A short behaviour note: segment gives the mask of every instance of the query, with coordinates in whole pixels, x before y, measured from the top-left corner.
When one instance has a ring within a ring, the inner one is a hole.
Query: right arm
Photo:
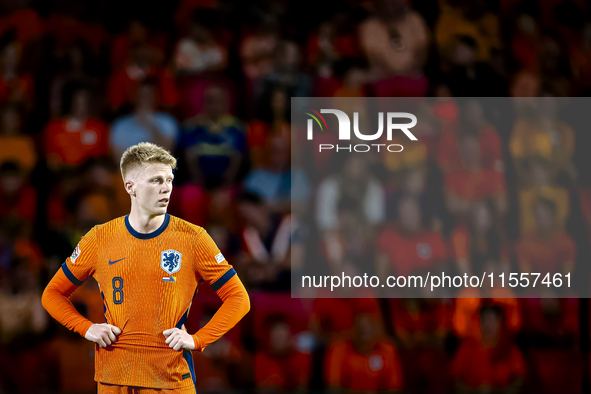
[[[121,331],[118,327],[107,324],[95,324],[80,314],[71,302],[69,298],[79,286],[73,282],[78,280],[68,271],[67,275],[61,267],[47,286],[42,296],[42,302],[43,306],[52,317],[67,328],[76,332],[90,341],[96,343],[103,348],[111,344],[116,341],[116,335],[120,335]],[[72,275],[71,279],[68,275]]]

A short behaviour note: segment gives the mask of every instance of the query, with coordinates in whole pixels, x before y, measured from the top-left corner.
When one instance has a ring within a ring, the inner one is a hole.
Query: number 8
[[[112,281],[113,291],[113,300],[114,304],[118,305],[123,303],[124,297],[123,290],[123,279],[120,277],[114,277]],[[117,294],[119,294],[119,301],[117,298]],[[117,281],[119,281],[119,286],[117,286]]]

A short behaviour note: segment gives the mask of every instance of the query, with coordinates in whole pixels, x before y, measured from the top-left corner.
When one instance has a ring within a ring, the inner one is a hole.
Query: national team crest
[[[182,254],[175,250],[170,249],[165,251],[161,252],[161,268],[169,274],[171,275],[179,271],[181,267]]]

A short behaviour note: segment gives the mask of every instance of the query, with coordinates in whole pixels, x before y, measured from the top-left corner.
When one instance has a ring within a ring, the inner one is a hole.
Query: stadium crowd
[[[198,392],[276,392],[337,390],[435,392],[581,392],[589,372],[589,303],[577,298],[516,298],[510,290],[468,293],[457,299],[290,298],[291,269],[301,269],[311,258],[324,260],[325,268],[355,266],[357,256],[373,255],[375,273],[401,275],[442,264],[462,272],[555,270],[589,278],[591,203],[587,122],[561,119],[568,97],[586,96],[591,90],[591,11],[586,1],[478,0],[257,1],[218,0],[136,1],[0,1],[0,393],[94,392],[94,344],[64,329],[47,315],[39,302],[43,288],[90,227],[129,213],[129,198],[123,188],[118,163],[124,149],[145,140],[167,147],[179,160],[169,213],[206,228],[250,291],[252,312],[223,338],[194,356]],[[368,163],[355,155],[315,158],[313,175],[291,165],[290,97],[422,97],[418,142],[399,154],[377,155]],[[102,301],[95,281],[89,280],[71,297],[78,310],[94,322],[104,322]],[[191,333],[206,323],[221,302],[209,288],[199,290],[186,325]],[[498,120],[480,100],[459,97],[511,97],[512,118]]]

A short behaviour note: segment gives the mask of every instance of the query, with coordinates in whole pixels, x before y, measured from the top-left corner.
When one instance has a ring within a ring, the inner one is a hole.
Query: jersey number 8
[[[120,277],[114,277],[112,281],[113,291],[113,301],[115,305],[117,305],[122,304],[124,299],[123,286],[123,279]]]

